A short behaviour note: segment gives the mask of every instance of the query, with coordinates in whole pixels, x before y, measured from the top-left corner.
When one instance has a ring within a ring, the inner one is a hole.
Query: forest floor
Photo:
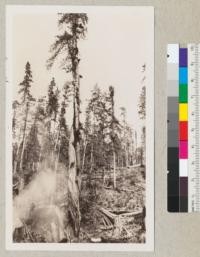
[[[115,190],[112,184],[112,175],[110,178],[110,185],[106,186],[103,184],[103,180],[99,174],[96,174],[96,179],[92,180],[92,186],[88,187],[88,184],[83,185],[81,209],[82,217],[82,232],[83,230],[82,240],[86,242],[93,240],[94,242],[99,239],[103,242],[120,242],[139,243],[145,241],[145,214],[143,213],[145,204],[145,188],[144,167],[140,167],[132,168],[127,168],[117,169],[116,175],[117,179],[116,184],[117,186]],[[101,208],[106,214],[108,210],[108,216],[106,217],[100,212]],[[114,223],[112,220],[112,215],[114,218]],[[108,217],[111,213],[111,219]]]
[[[92,177],[85,174],[83,176],[80,200],[81,224],[79,239],[74,238],[71,242],[93,242],[120,243],[124,242],[131,243],[145,243],[145,180],[144,176],[145,172],[145,167],[129,167],[116,170],[116,189],[113,188],[113,170],[104,172],[99,170],[93,173]],[[19,231],[13,235],[15,242],[52,242],[52,228],[48,225],[58,217],[59,217],[60,207],[66,200],[66,179],[61,168],[56,180],[59,190],[54,197],[52,206],[52,198],[46,197],[52,190],[55,180],[55,173],[42,172],[29,184],[22,194],[17,197],[18,201],[22,205],[16,211],[30,210],[26,220],[26,224],[21,232]],[[33,204],[36,211],[30,211]],[[32,222],[30,226],[29,220]]]

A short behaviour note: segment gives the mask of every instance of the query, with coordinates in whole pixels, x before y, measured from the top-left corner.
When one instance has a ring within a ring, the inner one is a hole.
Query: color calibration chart
[[[168,98],[168,179],[168,212],[196,212],[200,211],[200,172],[199,168],[200,146],[199,136],[200,116],[200,62],[200,44],[190,44],[185,48],[179,47],[179,44],[169,44],[167,47],[167,76]]]

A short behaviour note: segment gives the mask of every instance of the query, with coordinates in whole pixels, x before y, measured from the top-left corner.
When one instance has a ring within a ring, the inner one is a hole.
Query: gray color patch
[[[177,113],[168,113],[168,130],[178,130],[179,119],[177,118],[179,118]]]
[[[168,147],[178,147],[178,141],[179,143],[178,136],[178,130],[168,130],[168,138],[167,143],[168,141]]]
[[[168,96],[178,96],[179,94],[179,84],[177,80],[168,80],[167,82]]]
[[[169,63],[168,65],[167,63],[167,80],[174,80],[178,81],[179,79],[179,73],[178,64],[173,63]]]
[[[168,97],[168,105],[167,110],[168,108],[168,113],[178,113],[178,103],[179,105],[178,101],[178,97]]]

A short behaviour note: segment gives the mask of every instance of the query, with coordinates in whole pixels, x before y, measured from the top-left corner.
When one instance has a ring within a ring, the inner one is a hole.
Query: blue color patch
[[[186,67],[179,67],[179,84],[188,84],[188,68]]]

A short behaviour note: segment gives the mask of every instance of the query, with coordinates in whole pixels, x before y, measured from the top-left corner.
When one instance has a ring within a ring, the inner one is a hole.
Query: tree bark
[[[26,135],[27,123],[29,108],[29,103],[27,100],[26,107],[25,117],[24,126],[23,133],[22,144],[21,155],[20,160],[20,164],[19,171],[21,179],[20,183],[20,187],[19,191],[21,191],[24,187],[24,181],[23,166],[22,168],[23,164],[23,160],[25,147]]]
[[[14,161],[13,174],[16,174],[18,161],[19,157],[18,159],[19,153],[20,145],[17,146],[16,157]],[[20,144],[20,143],[19,142],[19,144]]]
[[[89,175],[89,185],[91,185],[91,179],[93,167],[94,159],[93,152],[94,146],[92,141],[91,154],[90,159],[91,161]]]
[[[128,157],[128,151],[127,146],[126,144],[125,148],[126,162],[126,166],[127,168],[129,164]],[[126,143],[127,145],[127,142]]]
[[[79,235],[80,226],[80,222],[81,218],[79,206],[79,188],[77,178],[77,171],[76,167],[77,163],[76,153],[74,145],[74,134],[73,127],[72,127],[69,144],[69,163],[68,182],[68,206],[70,215],[73,222],[73,224],[69,224],[73,226],[74,235],[77,236]]]
[[[81,186],[81,182],[80,173],[81,169],[80,146],[80,79],[78,69],[78,65],[79,61],[77,55],[71,56],[72,60],[72,66],[73,86],[74,90],[73,103],[73,121],[69,145],[69,163],[68,186],[68,199],[69,203],[68,204],[71,218],[73,222],[73,227],[75,237],[79,237],[80,225],[81,216],[80,212],[79,201],[79,195]],[[73,51],[78,49],[77,46],[77,39],[74,35]]]
[[[26,106],[25,118],[24,125],[23,133],[22,142],[22,147],[20,161],[20,173],[22,170],[23,158],[25,146],[25,142],[26,132],[27,124],[28,110],[29,108],[28,103],[27,101]]]
[[[114,132],[115,127],[114,124],[115,120],[114,107],[114,88],[111,88],[110,86],[111,105],[112,111],[112,122],[111,126],[112,132],[112,138],[111,136],[112,143],[113,159],[113,186],[115,190],[116,188],[116,160],[115,145],[114,146],[115,138],[114,140],[115,136],[115,130]]]
[[[116,157],[115,150],[113,150],[113,176],[114,190],[116,187]]]
[[[81,170],[81,175],[83,173],[84,169],[85,162],[86,150],[87,146],[88,142],[87,144],[87,139],[85,139],[83,153],[82,165]]]
[[[76,156],[76,173],[77,177],[79,176],[81,168],[80,148],[80,101],[79,84],[78,67],[77,67],[73,77],[74,77],[74,110],[73,125],[74,143],[75,152]],[[79,181],[79,189],[80,187],[80,178],[78,179]]]

